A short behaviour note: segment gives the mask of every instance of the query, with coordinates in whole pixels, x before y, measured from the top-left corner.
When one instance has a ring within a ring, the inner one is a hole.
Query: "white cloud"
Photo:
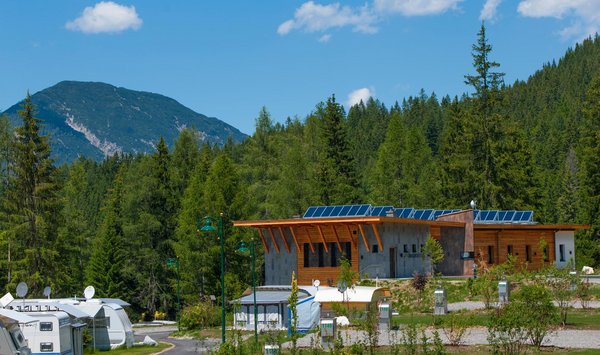
[[[329,42],[329,41],[331,38],[332,37],[331,34],[325,34],[323,35],[317,40],[321,43],[325,43]]]
[[[370,97],[374,97],[374,90],[369,88],[364,87],[366,88],[362,88],[352,91],[348,96],[347,104],[349,108],[350,107],[356,104],[360,103],[361,99],[365,104]]]
[[[132,29],[136,30],[140,28],[143,22],[139,17],[134,6],[126,6],[120,5],[111,1],[97,3],[94,7],[86,7],[83,11],[82,15],[75,20],[67,22],[65,26],[68,30],[78,31],[91,34],[100,33],[110,33],[121,32],[128,29]]]
[[[449,10],[458,9],[458,4],[464,0],[373,0],[360,7],[343,6],[338,2],[325,5],[318,4],[311,0],[304,3],[295,10],[294,17],[280,24],[276,32],[281,35],[286,35],[293,30],[302,30],[309,33],[318,32],[325,32],[333,28],[351,27],[354,32],[372,34],[378,31],[376,24],[386,16],[398,14],[406,16],[419,16],[440,14]],[[319,42],[327,42],[331,36],[326,35],[319,38]]]
[[[480,20],[488,20],[492,21],[496,18],[497,14],[497,9],[500,4],[503,0],[486,0],[485,4],[480,13]]]
[[[581,39],[600,31],[600,1],[596,0],[521,0],[518,6],[518,12],[523,16],[536,18],[545,17],[551,17],[559,19],[564,19],[568,18],[572,21],[570,25],[562,29],[559,33],[563,38],[574,38]]]
[[[373,26],[376,19],[366,6],[357,9],[347,6],[342,6],[338,3],[323,5],[317,4],[312,1],[308,1],[303,4],[295,11],[294,18],[283,22],[278,28],[277,32],[281,35],[287,35],[292,29],[303,30],[306,32],[322,32],[334,28],[349,26],[356,32],[369,33],[373,33],[377,32],[377,28]]]
[[[405,16],[418,16],[433,15],[443,13],[449,10],[454,10],[458,8],[458,4],[463,0],[374,0],[374,8],[377,12],[384,13],[398,13]]]

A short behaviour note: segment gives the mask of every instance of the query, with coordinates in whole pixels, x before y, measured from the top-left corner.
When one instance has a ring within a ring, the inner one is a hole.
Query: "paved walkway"
[[[465,310],[473,310],[486,308],[485,307],[484,303],[479,301],[467,301],[463,302],[452,303],[448,304],[448,310],[452,312],[452,311]],[[600,301],[589,301],[587,308],[600,308]],[[571,306],[574,308],[582,308],[580,301],[574,301]],[[557,305],[556,301],[554,305]]]
[[[546,346],[553,346],[561,348],[589,348],[600,349],[600,330],[557,330],[548,336],[543,345]],[[479,327],[470,329],[464,339],[464,345],[475,345],[488,344],[487,339],[488,332],[486,328]],[[349,330],[342,330],[341,332],[343,341],[345,346],[355,343],[359,341],[366,342],[366,335],[363,331]],[[390,331],[379,334],[379,340],[378,344],[381,346],[401,342],[402,336],[402,331]],[[298,347],[309,347],[313,344],[319,344],[320,342],[316,334],[313,333],[298,340]],[[443,342],[447,344],[450,342],[440,329],[440,336]],[[291,343],[284,343],[282,347],[290,347]],[[433,332],[427,331],[428,336],[431,338]]]

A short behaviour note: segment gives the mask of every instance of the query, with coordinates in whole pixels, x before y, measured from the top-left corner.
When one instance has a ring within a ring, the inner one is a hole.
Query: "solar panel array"
[[[313,206],[310,206],[304,214],[302,218],[325,218],[348,217],[363,217],[372,216],[387,217],[393,210],[394,217],[401,218],[425,220],[435,220],[444,215],[461,211],[458,209],[448,209],[444,210],[426,209],[402,208],[394,208],[394,206],[372,206],[369,204],[362,204],[360,205]],[[500,224],[517,223],[528,224],[535,223],[533,220],[533,211],[499,210],[474,210],[474,223],[479,224]]]

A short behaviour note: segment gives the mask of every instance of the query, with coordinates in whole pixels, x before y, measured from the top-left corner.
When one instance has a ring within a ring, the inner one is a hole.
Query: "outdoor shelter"
[[[291,286],[262,286],[256,288],[256,294],[257,314],[258,322],[257,327],[259,331],[270,329],[287,329],[289,324],[288,299],[292,291]],[[236,305],[236,310],[234,316],[234,323],[236,327],[249,330],[254,330],[254,296],[251,288],[244,292],[241,298],[230,302]],[[315,288],[299,286],[298,295],[298,303],[311,301],[314,297]],[[311,323],[308,319],[305,323]]]
[[[357,286],[347,288],[344,292],[340,292],[337,288],[331,287],[320,287],[315,296],[315,301],[321,305],[321,316],[328,318],[335,316],[334,304],[338,304],[352,310],[362,313],[368,311],[370,306],[376,307],[382,299],[391,297],[390,289],[379,287]]]

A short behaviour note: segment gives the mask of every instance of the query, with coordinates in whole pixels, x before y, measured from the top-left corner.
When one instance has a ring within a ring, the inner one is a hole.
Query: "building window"
[[[531,250],[530,245],[526,245],[525,248],[525,254],[526,262],[530,262],[531,260]]]
[[[560,262],[565,262],[565,248],[564,244],[560,244],[559,247],[559,252]]]
[[[344,256],[352,265],[352,246],[350,242],[346,242],[344,243],[343,244]]]
[[[507,248],[507,255],[513,255],[513,247],[512,245],[508,245]]]
[[[304,260],[304,267],[309,267],[310,265],[309,245],[308,243],[304,243],[303,246],[303,250],[304,256],[303,254]]]
[[[338,248],[337,250],[337,244],[332,242],[333,243],[329,243],[330,264],[331,267],[335,267],[339,265],[337,255]]]
[[[323,267],[324,265],[324,247],[322,243],[318,243],[318,265],[319,267]]]
[[[412,244],[412,253],[417,253],[417,249],[416,244]]]
[[[51,331],[53,330],[53,326],[51,322],[40,322],[40,331]]]
[[[53,352],[53,343],[49,342],[44,342],[46,343],[40,343],[40,351],[43,352]]]
[[[487,260],[488,264],[492,264],[494,263],[493,252],[493,246],[489,245],[488,248],[487,256]]]
[[[408,251],[408,246],[409,245],[405,244],[403,246],[403,251],[404,253],[408,253],[409,249]]]
[[[378,253],[379,251],[378,245],[376,244],[374,245],[372,245],[372,253]]]

